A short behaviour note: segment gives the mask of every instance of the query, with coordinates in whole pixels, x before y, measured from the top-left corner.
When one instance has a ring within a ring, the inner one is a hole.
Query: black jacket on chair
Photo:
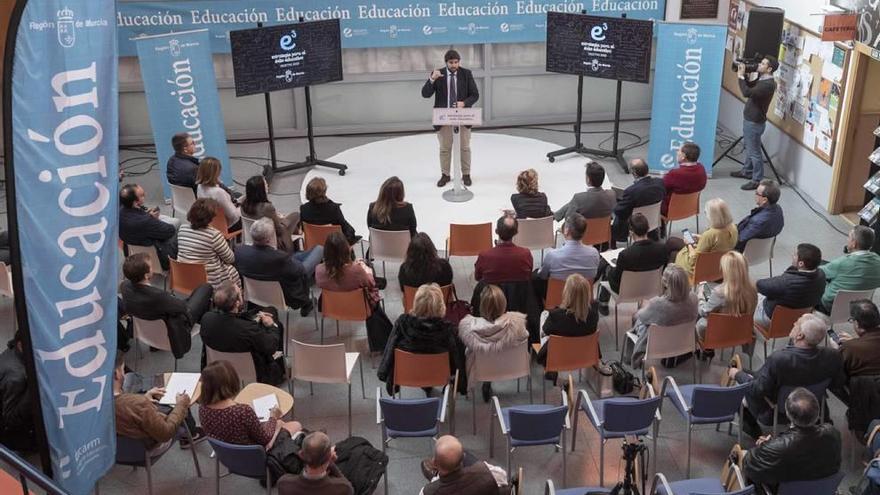
[[[820,479],[833,475],[839,471],[841,463],[841,436],[836,428],[828,423],[806,428],[796,427],[783,431],[761,445],[748,450],[743,462],[743,474],[751,482],[774,486],[782,482]]]
[[[293,308],[300,308],[309,302],[307,275],[302,264],[285,251],[276,249],[270,246],[242,245],[235,248],[235,265],[241,276],[256,280],[280,282],[286,304]]]
[[[140,208],[134,208],[120,207],[119,212],[119,237],[126,245],[147,246],[155,246],[163,269],[169,269],[168,257],[177,257],[176,229],[172,225],[152,216],[149,212]]]
[[[322,203],[314,201],[310,201],[300,206],[300,221],[314,225],[325,225],[329,224],[341,226],[343,234],[351,245],[355,244],[358,240],[355,235],[355,230],[347,221],[344,216],[338,203],[329,200]]]
[[[457,89],[456,93],[458,101],[463,101],[466,108],[472,107],[476,103],[479,98],[479,92],[471,71],[467,69],[460,67],[456,74]],[[440,71],[443,76],[432,82],[429,78],[422,87],[421,93],[424,98],[429,98],[433,95],[435,100],[434,104],[434,108],[448,108],[448,85],[447,81],[448,73],[448,69],[444,67]],[[440,126],[434,126],[434,130],[438,130]]]
[[[143,284],[134,284],[126,279],[121,285],[121,292],[123,305],[127,313],[140,319],[151,321],[160,319],[165,322],[172,353],[176,359],[182,358],[191,348],[191,332],[194,322],[191,317],[185,300],[176,297],[170,293],[158,288]]]
[[[273,354],[283,349],[283,331],[276,308],[258,308],[271,314],[278,327],[265,327],[260,322],[254,321],[256,310],[238,314],[226,313],[215,310],[207,312],[201,319],[201,336],[204,344],[217,351],[233,353],[250,352],[253,359],[258,382],[276,385],[283,381],[285,374],[283,358],[273,359]],[[203,355],[203,366],[207,356]]]
[[[845,390],[835,390],[835,395],[848,404],[848,408],[846,413],[849,429],[856,432],[856,438],[863,438],[870,422],[880,417],[880,375],[850,376],[848,386]]]
[[[386,383],[386,388],[391,395],[394,373],[394,350],[398,349],[417,354],[436,354],[444,352],[449,352],[450,370],[454,376],[456,370],[460,371],[458,390],[463,393],[467,390],[467,384],[464,375],[465,370],[463,346],[458,342],[456,328],[448,321],[438,318],[422,318],[407,314],[402,314],[397,320],[384,350],[382,359],[378,368],[377,373],[379,380]]]
[[[791,308],[812,308],[819,303],[824,292],[826,283],[824,272],[818,269],[811,272],[807,271],[800,271],[794,266],[787,268],[783,274],[774,277],[758,280],[756,284],[758,292],[765,296],[763,311],[770,318],[777,304]]]
[[[668,263],[669,257],[669,252],[665,244],[661,242],[648,239],[637,241],[630,246],[622,250],[618,255],[615,269],[610,267],[607,276],[610,287],[615,293],[619,293],[621,277],[623,271],[641,272],[646,271],[655,270],[664,266]]]
[[[637,180],[631,185],[624,190],[613,210],[614,218],[612,228],[616,240],[625,240],[628,233],[628,227],[627,223],[631,215],[634,208],[649,205],[663,201],[665,194],[665,186],[662,179],[649,176],[646,176]]]

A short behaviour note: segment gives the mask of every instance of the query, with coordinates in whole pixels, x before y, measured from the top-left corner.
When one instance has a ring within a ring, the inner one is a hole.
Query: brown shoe
[[[463,175],[462,180],[463,178],[463,184],[466,186],[471,186],[472,184],[471,176],[469,174],[467,175]]]
[[[442,174],[440,179],[439,179],[437,183],[437,187],[442,187],[449,183],[451,179],[449,178],[451,177],[445,174]]]

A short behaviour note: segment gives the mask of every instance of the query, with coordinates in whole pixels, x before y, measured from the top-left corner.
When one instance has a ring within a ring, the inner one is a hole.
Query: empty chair
[[[216,456],[215,471],[216,494],[220,494],[220,465],[226,466],[228,473],[259,480],[266,479],[266,495],[271,495],[272,486],[265,447],[258,445],[238,445],[228,443],[209,437],[208,441],[212,447]]]
[[[619,289],[619,293],[612,290],[609,282],[605,281],[601,282],[601,286],[605,288],[608,292],[615,305],[615,344],[618,351],[620,346],[619,335],[619,315],[618,308],[619,304],[633,302],[638,303],[661,294],[661,274],[663,269],[662,267],[655,270],[641,272],[623,271],[621,274],[621,279]]]
[[[165,321],[160,319],[156,320],[146,320],[135,317],[132,317],[134,335],[135,339],[144,343],[151,347],[165,351],[171,352],[172,350],[168,335],[168,330]],[[191,331],[191,336],[196,336],[199,332],[198,327],[194,325]],[[174,358],[174,371],[177,371],[178,360]]]
[[[409,313],[412,308],[416,292],[419,288],[408,286],[403,286],[403,305],[404,313]],[[444,302],[448,303],[452,301],[456,300],[455,292],[455,288],[453,284],[440,287],[444,297]]]
[[[544,249],[556,247],[556,237],[553,224],[554,220],[553,215],[542,218],[526,218],[518,219],[518,232],[513,239],[514,244],[532,250],[540,250],[542,263],[543,257]]]
[[[412,236],[408,230],[398,231],[391,231],[369,228],[370,258],[376,261],[382,261],[383,277],[386,277],[386,269],[385,265],[386,261],[402,263],[406,258],[406,253]]]
[[[729,387],[723,387],[719,385],[686,385],[679,387],[672,376],[667,376],[663,382],[660,397],[668,397],[676,409],[685,418],[687,431],[687,468],[686,475],[690,477],[692,426],[699,424],[718,424],[733,421],[738,413],[741,417],[743,405],[742,401],[751,384],[745,383]],[[742,420],[739,421],[738,443],[742,444]],[[660,408],[662,413],[662,402]]]
[[[590,218],[586,218],[586,230],[581,240],[582,244],[587,245],[602,245],[611,241],[611,216],[605,216],[607,217]]]
[[[780,338],[788,338],[795,322],[804,314],[811,313],[813,308],[809,307],[805,308],[790,308],[777,304],[774,308],[769,327],[765,327],[756,322],[754,323],[754,327],[757,332],[763,339],[764,358],[766,362],[768,354],[767,349],[767,341],[774,340],[773,347],[775,350],[775,339]]]
[[[692,217],[696,217],[696,231],[699,232],[700,200],[700,191],[684,194],[676,193],[671,194],[666,215],[661,218],[667,223],[667,238],[672,231],[672,221],[683,220]]]
[[[787,398],[796,388],[801,387],[805,388],[814,394],[819,403],[820,409],[820,414],[819,423],[824,421],[825,402],[827,395],[827,390],[831,382],[830,378],[810,385],[786,386],[780,386],[775,403],[771,404],[773,423],[772,427],[774,436],[778,431],[781,410],[784,410],[784,405]],[[788,423],[788,418],[783,416],[783,422]]]
[[[691,282],[692,287],[696,288],[698,283],[705,282],[717,282],[723,278],[721,270],[721,258],[727,251],[718,251],[716,252],[702,252],[697,254]]]
[[[775,247],[776,237],[762,239],[752,238],[747,241],[743,251],[743,254],[750,266],[756,265],[765,262],[769,262],[769,276],[773,277],[772,262],[773,252]]]
[[[144,467],[147,475],[147,486],[149,495],[153,494],[151,467],[174,445],[176,438],[159,446],[148,448],[142,439],[137,439],[116,435],[116,453],[115,464],[134,467]],[[202,475],[195,449],[190,449],[198,478]],[[178,436],[184,436],[192,443],[192,437],[188,429],[182,425],[178,432]]]
[[[633,208],[632,214],[641,213],[648,220],[649,226],[649,233],[661,227],[661,211],[662,201],[652,204]]]
[[[670,358],[689,353],[693,353],[696,349],[696,342],[695,325],[692,321],[673,326],[662,326],[654,324],[650,325],[647,330],[647,345],[642,368],[642,377],[644,381],[647,360]],[[697,359],[692,359],[694,384],[697,380],[696,375],[697,371],[696,364]],[[636,341],[637,337],[631,332],[627,332],[627,336]]]
[[[707,324],[704,336],[701,340],[698,336],[697,343],[701,350],[712,349],[717,351],[728,348],[754,343],[753,322],[753,314],[739,316],[721,313],[710,313],[707,317]],[[747,353],[749,355],[750,369],[752,364],[752,355]]]
[[[447,385],[443,392],[443,398],[401,399],[382,397],[380,386],[376,390],[376,413],[382,441],[382,450],[384,454],[391,439],[400,438],[436,438],[439,434],[441,423],[445,422],[446,412],[450,391]],[[384,477],[385,493],[389,493],[387,471]]]
[[[555,486],[552,480],[548,479],[545,484],[545,490],[544,495],[579,495],[599,493],[605,494],[610,493],[610,490],[603,487],[587,487],[589,486],[556,490]]]
[[[532,402],[530,362],[527,345],[519,348],[511,348],[496,352],[475,352],[473,356],[473,365],[470,370],[469,383],[471,390],[471,400],[473,407],[473,431],[476,435],[476,397],[477,384],[481,382],[496,382],[510,380],[517,380],[517,392],[519,392],[519,379],[526,376],[530,403]]]
[[[189,210],[196,199],[196,196],[192,188],[188,187],[180,186],[169,184],[172,195],[172,216],[176,218],[176,214],[180,214],[182,219],[186,218]]]
[[[198,287],[203,284],[206,284],[208,279],[205,265],[201,263],[194,263],[182,262],[169,258],[170,266],[169,289],[182,295],[188,296]]]
[[[208,364],[218,361],[229,361],[232,365],[239,377],[243,386],[248,384],[257,382],[256,371],[251,353],[247,352],[234,353],[218,351],[211,348],[212,347],[205,346],[206,351],[207,363]]]
[[[356,363],[360,363],[360,373],[362,393],[363,398],[366,399],[365,392],[362,360],[358,360],[359,354],[355,352],[346,352],[344,344],[326,345],[312,345],[293,340],[293,348],[291,382],[291,391],[294,390],[293,381],[298,379],[310,382],[310,390],[313,383],[342,383],[348,385],[348,437],[352,435],[352,409],[351,386],[351,374]]]
[[[662,473],[656,473],[651,488],[647,493],[661,495],[752,495],[756,492],[753,485],[746,486],[741,472],[738,466],[734,464],[727,477],[734,477],[739,489],[728,493],[719,477],[703,478],[682,480],[670,483]],[[726,479],[725,484],[729,485],[734,479]]]
[[[833,329],[836,325],[847,324],[850,317],[850,312],[849,308],[852,301],[863,299],[872,300],[875,289],[854,291],[846,290],[839,290],[835,296],[832,306],[830,316],[830,325]]]
[[[545,372],[570,372],[590,368],[600,363],[598,331],[590,335],[577,337],[570,337],[555,335],[550,335],[546,343],[547,349],[547,354],[545,368]],[[542,380],[542,402],[546,402],[546,380]],[[534,344],[535,353],[540,350],[540,344]]]
[[[327,289],[323,289],[321,293],[321,302],[320,306],[321,316],[321,334],[320,341],[323,345],[324,339],[324,318],[330,318],[336,320],[337,336],[339,335],[339,321],[365,321],[371,315],[371,309],[368,299],[368,295],[365,289],[359,288],[349,291],[334,291]]]
[[[480,252],[493,248],[492,237],[492,223],[481,223],[479,224],[450,224],[450,235],[446,242],[446,257],[455,256],[477,256]]]
[[[507,407],[502,409],[497,396],[492,396],[493,410],[493,419],[490,423],[490,457],[494,457],[494,426],[496,417],[501,433],[505,436],[507,443],[507,472],[511,471],[511,455],[514,449],[520,447],[547,445],[553,445],[558,452],[561,448],[563,459],[563,487],[566,482],[566,430],[571,428],[569,416],[569,405],[567,396],[563,391],[562,395],[562,405],[556,406],[542,404],[538,405],[527,405]]]
[[[778,485],[777,495],[836,495],[838,487],[844,478],[844,472],[839,472],[828,477],[816,480],[784,482]]]
[[[630,436],[642,437],[648,434],[654,425],[653,444],[651,451],[656,453],[657,427],[660,421],[656,414],[662,400],[660,396],[643,399],[637,399],[633,397],[618,397],[593,401],[589,397],[586,391],[582,389],[578,393],[577,401],[575,406],[572,442],[572,451],[575,451],[578,424],[577,413],[583,411],[589,421],[600,435],[600,485],[604,485],[604,450],[605,444],[608,439]],[[651,458],[656,462],[656,454]]]
[[[327,237],[333,232],[342,232],[342,227],[339,225],[328,224],[324,225],[318,225],[302,222],[304,249],[304,251],[307,251],[318,245],[324,246]]]

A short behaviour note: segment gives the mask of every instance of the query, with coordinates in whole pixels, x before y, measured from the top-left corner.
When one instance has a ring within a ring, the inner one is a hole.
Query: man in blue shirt
[[[781,194],[779,186],[773,181],[769,179],[763,179],[755,190],[755,200],[757,207],[751,210],[750,214],[741,220],[738,224],[738,241],[735,249],[740,252],[744,251],[747,241],[751,239],[763,239],[775,237],[780,233],[784,225],[784,218],[782,208],[777,203]]]
[[[596,278],[600,257],[599,253],[594,247],[585,245],[581,241],[586,231],[586,219],[580,214],[575,212],[568,215],[562,229],[565,240],[564,244],[560,248],[549,250],[545,255],[540,269],[536,274],[534,286],[536,293],[542,301],[546,294],[546,280],[550,278],[565,280],[569,275],[577,273],[592,281]]]

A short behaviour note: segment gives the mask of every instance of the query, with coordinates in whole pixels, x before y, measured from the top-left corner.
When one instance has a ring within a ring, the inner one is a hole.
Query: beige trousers
[[[452,154],[453,136],[453,126],[443,126],[437,132],[440,148],[440,162],[442,174],[450,176]],[[471,167],[471,154],[470,145],[471,129],[461,125],[460,130],[461,158],[461,165],[462,175],[469,175]]]

